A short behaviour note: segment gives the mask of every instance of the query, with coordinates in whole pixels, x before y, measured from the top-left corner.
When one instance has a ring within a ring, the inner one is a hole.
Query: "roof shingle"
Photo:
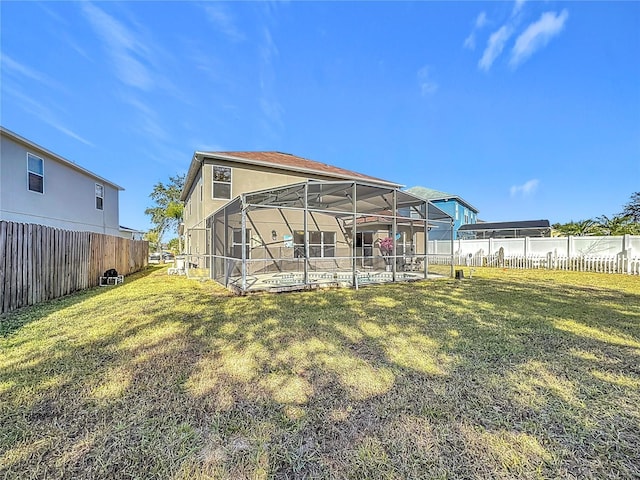
[[[286,169],[302,171],[310,171],[315,173],[348,179],[359,179],[371,182],[397,186],[401,185],[390,181],[363,174],[331,165],[285,153],[274,151],[226,151],[224,152],[196,152],[206,157],[227,157],[241,161],[248,161],[248,163],[261,163],[281,167]]]

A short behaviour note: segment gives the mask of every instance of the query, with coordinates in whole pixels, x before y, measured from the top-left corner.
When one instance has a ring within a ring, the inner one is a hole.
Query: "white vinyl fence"
[[[533,238],[489,239],[475,240],[429,241],[429,254],[435,254],[434,257],[441,258],[452,255],[455,265],[472,266],[491,266],[520,269],[544,268],[549,269],[640,275],[640,236],[626,235],[622,236],[604,236]]]

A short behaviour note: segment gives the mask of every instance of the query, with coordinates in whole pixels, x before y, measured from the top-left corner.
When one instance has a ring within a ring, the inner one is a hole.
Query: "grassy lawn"
[[[581,478],[638,478],[640,474],[640,278],[627,276],[476,268],[472,279],[434,281],[288,294],[233,297],[216,284],[166,276],[165,268],[154,268],[128,278],[123,286],[98,288],[0,317],[0,478],[129,478],[154,479],[253,478]]]

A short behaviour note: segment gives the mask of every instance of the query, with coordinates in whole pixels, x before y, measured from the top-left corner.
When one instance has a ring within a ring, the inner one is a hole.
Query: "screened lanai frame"
[[[206,249],[211,278],[241,293],[254,290],[289,290],[325,284],[331,284],[356,287],[369,283],[390,282],[425,279],[429,277],[428,243],[429,231],[435,228],[447,230],[451,234],[453,227],[453,218],[426,200],[398,189],[359,181],[307,181],[240,195],[206,219],[207,243]]]

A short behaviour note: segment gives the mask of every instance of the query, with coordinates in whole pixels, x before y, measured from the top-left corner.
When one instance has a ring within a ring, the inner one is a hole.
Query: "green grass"
[[[287,294],[234,297],[216,284],[167,275],[161,266],[127,278],[125,285],[95,289],[0,317],[0,478],[129,478],[152,479],[256,478],[489,478],[638,478],[640,468],[640,278],[627,276],[476,268],[472,280],[444,280]]]

